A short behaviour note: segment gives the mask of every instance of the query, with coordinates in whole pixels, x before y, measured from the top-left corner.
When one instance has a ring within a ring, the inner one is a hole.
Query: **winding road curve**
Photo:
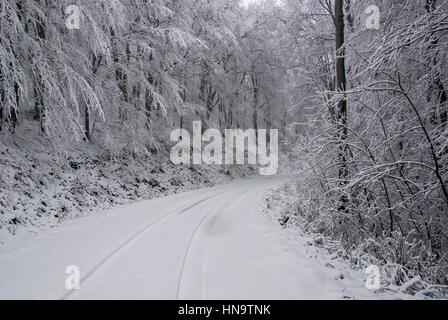
[[[100,214],[80,219],[34,235],[26,235],[0,247],[0,299],[270,299],[343,298],[344,285],[336,281],[334,276],[301,251],[296,251],[284,241],[284,236],[260,211],[258,206],[265,192],[293,178],[292,176],[275,176],[236,181],[212,188],[208,188],[118,207]],[[69,265],[77,265],[81,271],[80,290],[69,291],[64,287],[68,275],[64,272]]]

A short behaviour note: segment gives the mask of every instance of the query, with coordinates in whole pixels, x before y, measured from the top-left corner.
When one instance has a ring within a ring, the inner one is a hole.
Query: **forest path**
[[[265,192],[291,179],[291,176],[275,176],[236,181],[216,187],[203,189],[114,208],[105,214],[83,218],[35,235],[28,235],[0,247],[0,299],[259,299],[271,299],[352,298],[346,287],[352,288],[364,298],[372,294],[363,287],[362,279],[337,279],[337,270],[328,268],[309,255],[306,242],[291,246],[290,240],[280,228],[270,222],[260,211],[257,205]],[[79,267],[81,278],[80,290],[70,291],[65,288],[67,276],[65,268],[71,264]]]

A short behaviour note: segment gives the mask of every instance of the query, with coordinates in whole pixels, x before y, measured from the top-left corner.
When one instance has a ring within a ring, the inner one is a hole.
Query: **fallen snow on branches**
[[[298,179],[285,184],[266,195],[262,204],[262,209],[272,221],[283,226],[285,233],[290,235],[292,246],[301,239],[307,239],[310,256],[320,259],[323,264],[330,268],[340,270],[342,278],[350,274],[350,276],[367,278],[365,271],[368,266],[373,265],[380,267],[381,285],[379,290],[374,290],[375,293],[379,294],[378,298],[395,299],[421,299],[442,298],[446,297],[448,288],[429,283],[413,270],[409,270],[406,265],[398,263],[394,254],[396,250],[406,250],[407,254],[412,254],[412,248],[402,246],[403,240],[396,234],[388,238],[380,239],[367,238],[348,247],[342,239],[342,235],[338,234],[332,227],[333,220],[331,215],[319,210],[325,210],[315,206],[312,198],[307,198],[303,188]],[[409,259],[418,259],[418,256],[410,256]],[[347,264],[351,267],[347,269]]]

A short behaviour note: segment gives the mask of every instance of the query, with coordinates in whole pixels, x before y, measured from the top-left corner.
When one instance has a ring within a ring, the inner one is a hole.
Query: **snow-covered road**
[[[0,299],[251,299],[368,298],[373,295],[365,289],[361,277],[351,277],[348,272],[342,281],[338,268],[325,267],[320,258],[310,257],[306,241],[292,243],[283,231],[263,216],[257,206],[265,192],[292,178],[284,176],[235,181],[229,184],[118,207],[100,214],[80,219],[37,234],[23,236],[7,244],[0,246]],[[81,277],[80,290],[70,291],[66,289],[66,268],[69,264],[79,266]]]

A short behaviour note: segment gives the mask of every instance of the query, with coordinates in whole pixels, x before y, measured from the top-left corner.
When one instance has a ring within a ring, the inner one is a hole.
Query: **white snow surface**
[[[304,236],[293,235],[272,222],[261,212],[258,205],[266,192],[291,179],[291,176],[275,176],[236,181],[223,185],[117,207],[94,215],[78,219],[35,234],[20,235],[10,242],[0,246],[0,299],[238,299],[391,299],[390,295],[369,291],[365,286],[365,275],[342,264],[329,266],[326,254],[309,246]],[[69,265],[79,266],[81,273],[80,290],[69,291],[64,285],[69,275],[64,272]]]

